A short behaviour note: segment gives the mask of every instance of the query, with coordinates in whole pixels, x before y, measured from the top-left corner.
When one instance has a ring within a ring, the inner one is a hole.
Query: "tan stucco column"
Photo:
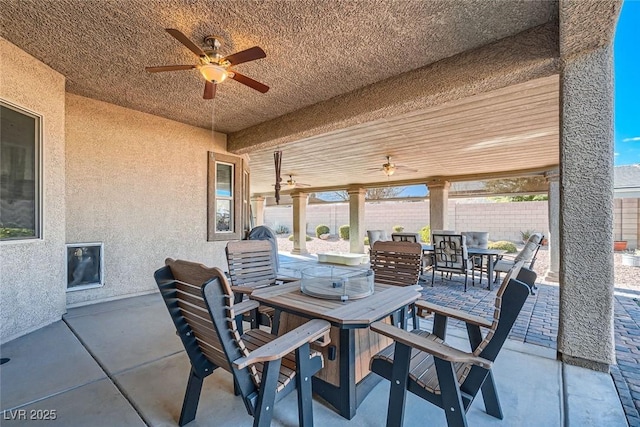
[[[560,244],[559,241],[559,222],[560,206],[559,183],[559,170],[545,172],[545,177],[549,185],[548,192],[548,215],[549,233],[547,237],[548,241],[549,262],[549,266],[544,279],[546,281],[555,282],[559,281]]]
[[[257,196],[255,197],[251,197],[250,201],[251,205],[251,210],[253,218],[254,226],[264,225],[264,206],[265,198],[261,196]]]
[[[430,229],[432,230],[447,230],[449,226],[448,221],[448,194],[451,182],[438,180],[439,181],[431,181],[426,184],[429,191]]]
[[[293,202],[293,237],[294,235],[292,254],[307,254],[308,252],[306,248],[306,213],[308,194],[300,192],[295,192],[291,195]]]
[[[607,2],[595,3],[560,0],[560,51],[561,57],[560,114],[560,179],[559,183],[560,213],[559,219],[560,255],[559,271],[560,287],[558,346],[558,357],[565,362],[606,372],[615,361],[613,329],[614,300],[613,223],[613,68],[612,41],[617,17],[616,4]],[[586,26],[581,19],[587,10],[592,18]],[[593,5],[601,10],[596,14],[592,9]]]
[[[364,221],[365,199],[366,190],[363,188],[348,188],[349,200],[349,217],[350,227],[349,231],[350,251],[352,253],[364,253]]]

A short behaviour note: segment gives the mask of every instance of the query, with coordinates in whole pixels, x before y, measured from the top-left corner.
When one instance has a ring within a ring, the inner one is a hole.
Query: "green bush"
[[[400,233],[404,231],[404,227],[399,225],[395,225],[397,226],[393,226],[393,231],[396,233]]]
[[[315,228],[315,234],[318,238],[323,234],[328,234],[330,233],[330,229],[327,225],[321,224]]]
[[[364,241],[364,245],[369,245],[369,237],[367,236],[365,236]]]
[[[517,247],[512,242],[506,241],[497,241],[495,242],[489,242],[488,247],[489,249],[506,250],[508,254],[509,253],[516,253],[517,251]]]
[[[294,236],[292,235],[291,234],[288,238],[289,241],[293,241],[294,240]],[[306,241],[311,241],[312,239],[311,237],[307,235],[306,237]]]
[[[426,225],[419,230],[420,237],[422,242],[426,243],[430,243],[431,234],[430,227],[429,225]]]
[[[339,237],[344,240],[348,240],[349,238],[349,234],[350,226],[348,225],[343,225],[339,227]]]
[[[20,228],[0,227],[0,239],[10,238],[17,237],[32,237],[36,235],[33,229],[24,228]]]

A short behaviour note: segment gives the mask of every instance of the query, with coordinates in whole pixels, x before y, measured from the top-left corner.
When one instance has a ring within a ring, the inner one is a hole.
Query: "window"
[[[40,237],[40,165],[41,117],[5,102],[0,101],[0,240],[13,240],[35,238]]]
[[[232,240],[241,239],[244,235],[244,199],[247,189],[244,185],[248,183],[248,177],[243,170],[243,162],[241,158],[217,153],[210,152],[208,170],[208,240]]]

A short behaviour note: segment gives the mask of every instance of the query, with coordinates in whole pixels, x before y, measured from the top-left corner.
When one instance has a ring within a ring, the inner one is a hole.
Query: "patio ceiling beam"
[[[417,110],[438,106],[444,103],[558,73],[558,25],[546,24],[481,47],[399,75],[296,111],[228,135],[228,151],[237,154],[249,153],[255,150],[281,146],[287,143],[356,125]]]

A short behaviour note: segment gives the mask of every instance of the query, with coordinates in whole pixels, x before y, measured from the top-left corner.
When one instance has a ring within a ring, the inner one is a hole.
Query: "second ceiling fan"
[[[199,58],[199,65],[174,65],[146,67],[146,71],[151,73],[183,70],[198,69],[206,80],[203,99],[214,99],[217,84],[223,82],[227,77],[252,88],[262,93],[266,93],[270,87],[241,74],[229,67],[266,57],[265,53],[260,47],[256,46],[225,57],[221,56],[218,52],[220,41],[212,36],[205,37],[204,42],[207,47],[203,49],[199,47],[177,29],[166,29],[166,31],[190,50]]]

